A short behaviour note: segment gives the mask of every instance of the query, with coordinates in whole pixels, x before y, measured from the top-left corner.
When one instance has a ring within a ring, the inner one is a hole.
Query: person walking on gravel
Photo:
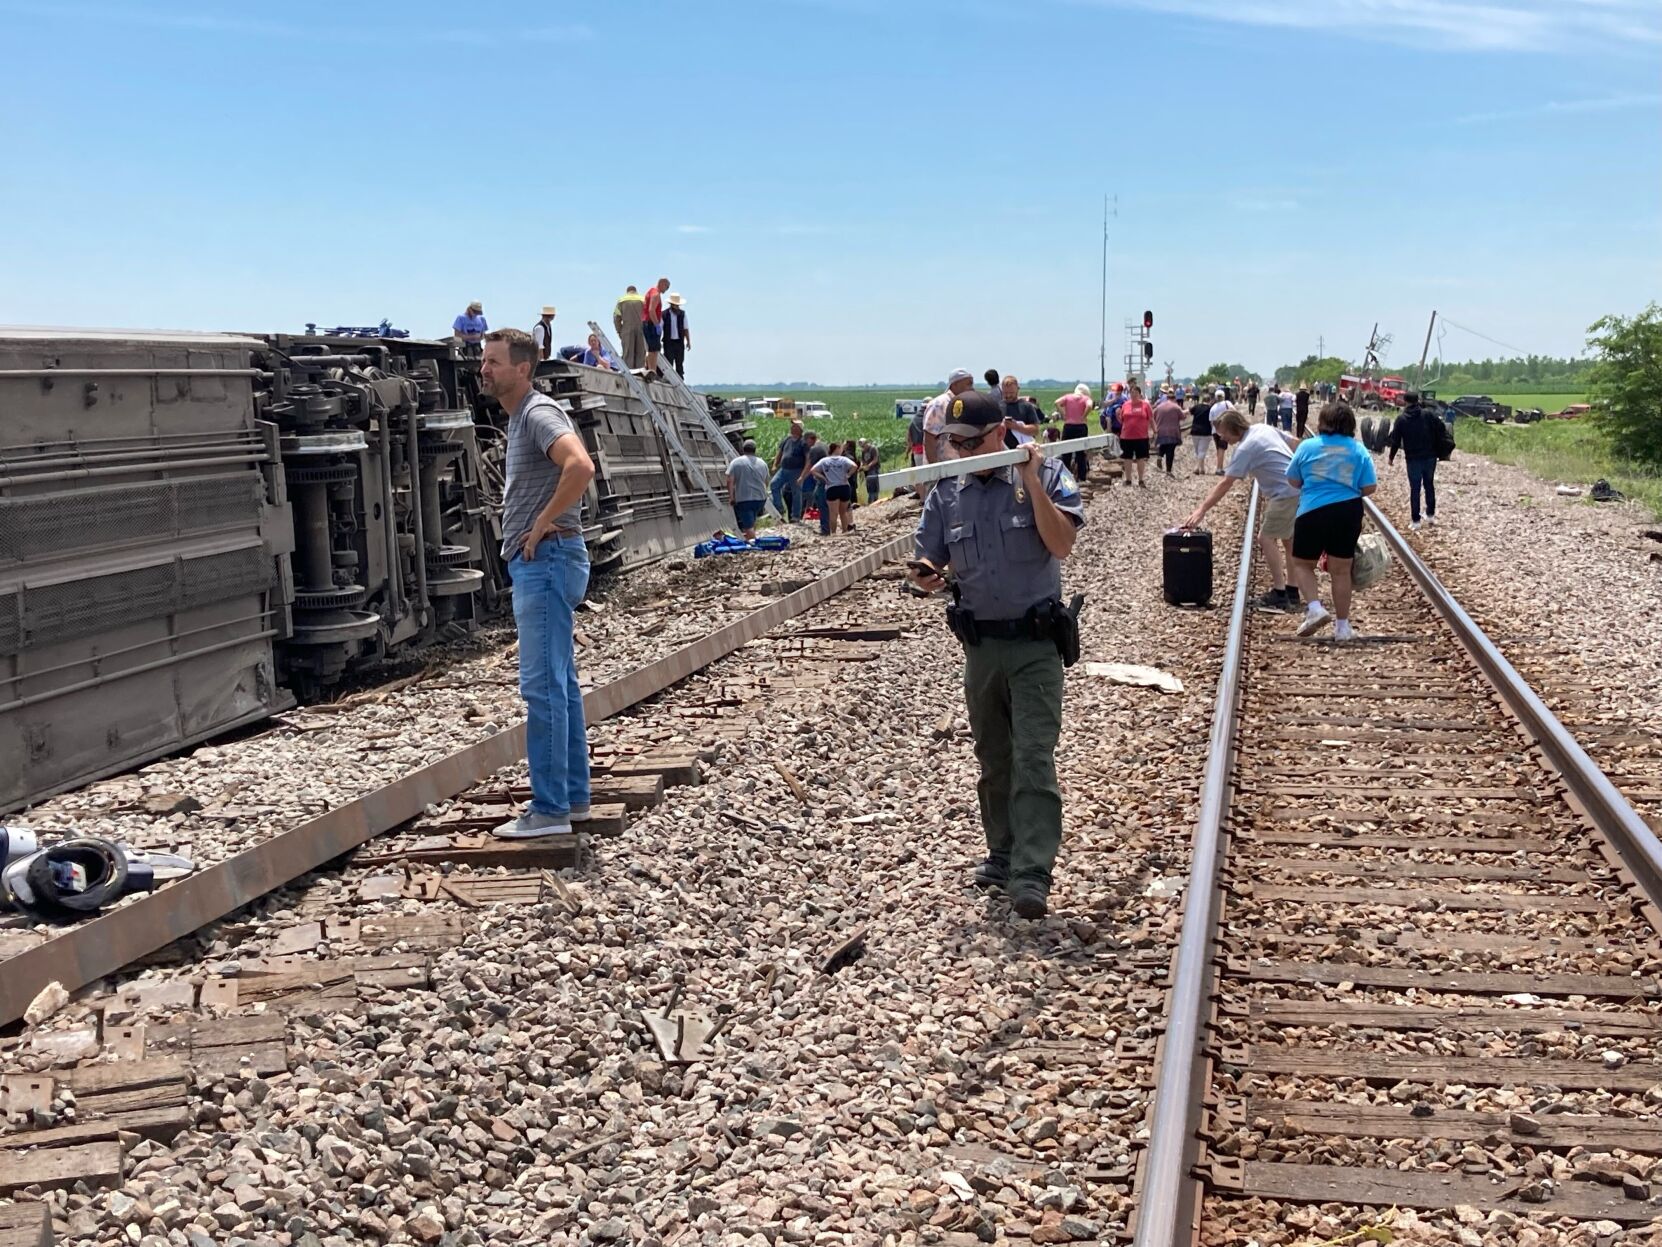
[[[1063,395],[1055,400],[1053,406],[1060,415],[1062,423],[1061,440],[1080,440],[1088,437],[1088,417],[1094,405],[1090,388],[1086,383],[1078,383],[1071,393]],[[1089,469],[1088,452],[1078,451],[1063,456],[1063,461],[1078,481],[1086,479]]]
[[[1224,458],[1228,443],[1218,434],[1217,427],[1218,421],[1225,413],[1235,409],[1223,389],[1218,389],[1215,393],[1215,400],[1210,410],[1210,419],[1212,426],[1213,442],[1216,459],[1215,475],[1224,476]]]
[[[1168,477],[1172,476],[1176,451],[1183,434],[1184,410],[1169,390],[1163,392],[1161,400],[1154,410],[1154,438],[1163,471]]]
[[[1363,499],[1376,491],[1377,481],[1372,457],[1356,438],[1356,418],[1348,404],[1329,404],[1319,411],[1316,436],[1299,443],[1286,470],[1286,480],[1301,491],[1293,531],[1294,577],[1308,605],[1296,635],[1312,636],[1332,622],[1335,640],[1347,641],[1354,638],[1349,619],[1352,592],[1351,569],[1364,515]],[[1315,565],[1325,553],[1335,606],[1330,614],[1320,599]]]
[[[1182,524],[1182,528],[1198,528],[1211,508],[1218,504],[1238,480],[1253,479],[1262,495],[1258,543],[1272,587],[1254,603],[1265,610],[1297,610],[1300,590],[1288,584],[1288,570],[1292,555],[1292,537],[1300,490],[1288,482],[1286,474],[1296,442],[1271,425],[1253,424],[1240,410],[1232,409],[1220,414],[1212,429],[1216,435],[1235,448],[1224,477]]]
[[[1393,423],[1389,438],[1388,464],[1393,464],[1399,451],[1404,454],[1410,492],[1411,530],[1419,530],[1422,522],[1422,490],[1424,497],[1424,523],[1436,525],[1435,472],[1446,426],[1440,416],[1421,407],[1418,393],[1408,393],[1405,397],[1405,408]]]
[[[1147,488],[1146,474],[1153,420],[1153,408],[1143,397],[1139,384],[1132,382],[1129,388],[1130,397],[1119,410],[1121,459],[1126,463],[1124,482],[1127,487],[1131,486],[1129,464],[1134,462],[1136,466],[1137,485]]]
[[[514,615],[519,638],[520,692],[527,705],[526,735],[532,799],[525,814],[494,829],[497,836],[514,840],[572,833],[572,822],[590,815],[590,775],[583,702],[575,663],[573,611],[583,598],[590,574],[581,518],[582,499],[596,470],[568,413],[551,398],[530,387],[539,352],[529,335],[519,329],[501,329],[485,334],[480,374],[482,387],[509,415],[500,554],[511,577]]]
[[[1207,456],[1213,445],[1213,427],[1211,421],[1211,404],[1197,391],[1189,408],[1190,422],[1190,440],[1195,463],[1194,474],[1201,475],[1205,473]]]
[[[1258,401],[1261,390],[1255,379],[1248,386],[1245,393],[1248,405],[1247,414],[1249,419],[1255,415]]]
[[[965,647],[964,694],[980,770],[978,801],[989,854],[972,876],[979,887],[1005,890],[1017,915],[1029,919],[1045,916],[1062,830],[1062,800],[1054,760],[1062,719],[1063,649],[1073,635],[1061,606],[1061,564],[1070,554],[1085,519],[1079,486],[1064,466],[1045,459],[1035,443],[1021,464],[945,479],[929,494],[915,538],[916,563],[909,574],[916,587],[933,593],[946,584],[941,572],[950,568],[956,605],[948,610],[949,628]],[[1003,410],[989,396],[976,392],[955,397],[943,430],[960,458],[1002,450]]]

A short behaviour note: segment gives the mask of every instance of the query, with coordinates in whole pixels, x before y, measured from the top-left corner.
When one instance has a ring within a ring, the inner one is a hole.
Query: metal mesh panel
[[[0,594],[0,655],[18,652],[21,632],[19,596],[15,593]]]
[[[260,478],[249,474],[236,479],[194,478],[71,492],[0,499],[0,561],[19,561],[62,554],[84,548],[219,529],[257,521],[260,503]]]
[[[93,634],[145,620],[265,590],[272,584],[273,562],[263,546],[76,581],[23,590],[20,645],[14,641],[13,649],[27,649]],[[4,612],[0,609],[0,637],[4,628]]]

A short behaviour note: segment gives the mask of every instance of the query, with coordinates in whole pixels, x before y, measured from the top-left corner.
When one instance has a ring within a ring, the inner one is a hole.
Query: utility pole
[[[1424,372],[1430,344],[1437,316],[1435,308],[1431,315],[1415,381],[1416,387],[1423,384]]]
[[[1108,247],[1109,196],[1105,193],[1104,200],[1103,231],[1102,240],[1101,304],[1101,332],[1099,348],[1099,394],[1106,390],[1106,330],[1107,310],[1106,291]],[[1117,219],[1117,194],[1113,197],[1114,215]]]
[[[1319,334],[1318,339],[1318,346],[1317,359],[1325,359],[1325,337]]]

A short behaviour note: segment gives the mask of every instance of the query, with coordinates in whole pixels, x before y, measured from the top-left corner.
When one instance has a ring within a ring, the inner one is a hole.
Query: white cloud
[[[1239,24],[1323,31],[1411,44],[1422,49],[1509,51],[1557,50],[1590,42],[1662,47],[1662,6],[1654,0],[1071,0],[1094,7],[1132,8]]]
[[[1471,124],[1501,121],[1533,119],[1595,112],[1618,111],[1634,108],[1662,109],[1662,94],[1639,94],[1561,101],[1549,101],[1519,109],[1472,113],[1453,119],[1460,124]]]

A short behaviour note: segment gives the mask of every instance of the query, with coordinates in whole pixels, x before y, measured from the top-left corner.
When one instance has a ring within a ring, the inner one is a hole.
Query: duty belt
[[[1065,608],[1059,599],[1050,599],[1032,606],[1021,619],[981,620],[959,605],[959,586],[953,581],[954,604],[947,608],[946,617],[949,629],[966,647],[978,645],[984,639],[1051,641],[1055,644],[1065,666],[1073,666],[1080,654],[1079,616],[1085,601],[1084,594],[1077,594]]]

